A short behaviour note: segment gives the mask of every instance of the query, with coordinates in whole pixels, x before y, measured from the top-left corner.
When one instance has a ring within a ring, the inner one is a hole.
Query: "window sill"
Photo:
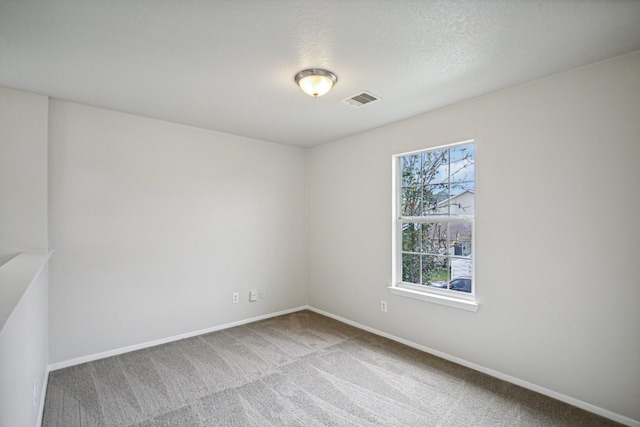
[[[470,311],[475,312],[479,309],[479,305],[476,301],[458,298],[415,290],[396,286],[389,286],[388,289],[392,294],[414,299],[425,301],[432,303]]]

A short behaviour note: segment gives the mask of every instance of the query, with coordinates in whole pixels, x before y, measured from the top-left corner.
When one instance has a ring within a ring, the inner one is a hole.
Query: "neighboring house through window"
[[[477,309],[474,298],[475,292],[473,268],[473,248],[475,205],[475,147],[472,140],[457,144],[394,156],[395,191],[394,212],[394,282],[391,287],[392,292],[408,296],[415,296],[435,302],[458,300],[463,300],[462,307],[473,310]],[[467,301],[474,301],[472,308]]]

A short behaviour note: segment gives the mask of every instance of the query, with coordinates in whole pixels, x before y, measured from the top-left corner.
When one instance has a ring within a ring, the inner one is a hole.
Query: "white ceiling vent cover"
[[[342,102],[353,107],[358,108],[376,101],[380,100],[381,98],[369,92],[364,91],[354,95],[350,97],[346,98],[341,101]]]

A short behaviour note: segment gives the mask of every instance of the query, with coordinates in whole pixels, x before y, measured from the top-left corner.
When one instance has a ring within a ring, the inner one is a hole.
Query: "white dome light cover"
[[[327,93],[337,81],[337,76],[333,73],[329,71],[321,69],[308,69],[299,72],[295,77],[295,80],[299,87],[307,94],[314,97],[318,97]]]

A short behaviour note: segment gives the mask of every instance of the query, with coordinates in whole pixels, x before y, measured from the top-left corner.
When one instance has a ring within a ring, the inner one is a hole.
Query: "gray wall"
[[[640,262],[640,191],[640,52],[464,103],[311,149],[308,154],[309,206],[309,305],[417,344],[638,421],[640,417],[640,309]],[[391,155],[466,140],[476,139],[476,273],[478,312],[474,313],[389,294],[387,288],[391,283]],[[380,312],[380,300],[388,300],[388,313]]]
[[[55,251],[50,270],[50,314],[51,364],[174,336],[306,305],[305,202],[304,150],[53,100],[50,105],[50,247]],[[267,297],[248,303],[249,288],[266,289]],[[232,304],[232,292],[240,292],[240,303]]]

